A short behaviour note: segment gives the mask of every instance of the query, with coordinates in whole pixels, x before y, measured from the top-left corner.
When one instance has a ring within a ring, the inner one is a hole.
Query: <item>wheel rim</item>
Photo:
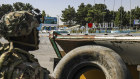
[[[70,78],[72,79],[106,79],[106,77],[104,73],[101,68],[98,68],[100,67],[93,65],[95,66],[91,65],[93,66],[86,66],[81,68],[77,71],[75,73],[73,76],[73,77]]]
[[[106,79],[105,76],[104,72],[102,70],[96,69],[91,69],[87,71],[82,74],[79,79],[94,79],[92,78],[97,79]]]

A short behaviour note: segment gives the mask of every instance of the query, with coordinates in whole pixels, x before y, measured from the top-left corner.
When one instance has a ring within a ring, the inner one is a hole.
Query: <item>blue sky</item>
[[[69,5],[73,6],[77,11],[78,7],[81,3],[88,4],[88,3],[94,5],[94,0],[0,0],[0,5],[3,4],[12,4],[16,2],[30,3],[30,4],[34,6],[32,7],[39,8],[41,10],[45,10],[46,14],[48,14],[53,17],[56,17],[57,15],[61,16],[62,12],[60,12],[69,6],[67,5]],[[121,1],[122,1],[122,5],[124,8],[124,9],[128,11],[129,9],[130,11],[130,0],[119,0],[115,0],[115,10],[119,10],[118,9],[121,5]],[[113,10],[113,8],[114,0],[105,0],[105,4],[106,4],[108,9]],[[131,5],[132,9],[136,7],[134,6],[139,6],[140,8],[140,0],[131,0]],[[104,0],[95,0],[95,3],[104,3]],[[62,22],[59,23],[62,24]]]

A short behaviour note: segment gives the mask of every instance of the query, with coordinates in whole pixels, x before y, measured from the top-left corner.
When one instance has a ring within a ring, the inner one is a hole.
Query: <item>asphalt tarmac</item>
[[[30,54],[31,52],[34,56],[35,54],[35,56],[38,60],[41,66],[42,66],[48,69],[50,72],[51,74],[53,71],[53,66],[54,62],[53,64],[53,58],[57,58],[57,57],[53,48],[49,40],[49,37],[46,37],[49,35],[45,36],[47,35],[42,35],[40,38],[39,50],[34,51],[30,51]]]

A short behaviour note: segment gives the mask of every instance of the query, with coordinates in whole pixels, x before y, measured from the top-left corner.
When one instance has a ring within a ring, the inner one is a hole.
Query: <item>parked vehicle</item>
[[[52,31],[51,32],[51,33],[56,32],[54,33],[61,34],[70,34],[70,32],[65,30],[54,30]]]
[[[55,66],[53,76],[57,79],[138,79],[140,78],[139,76],[140,66],[139,68],[140,60],[140,36],[124,35],[78,35],[59,35],[56,33],[54,33],[50,35],[50,40],[53,47],[58,57],[57,61],[59,60],[61,61],[57,62],[55,60]],[[65,51],[60,51],[58,47],[58,44],[63,50]],[[56,65],[56,63],[57,63],[59,64]]]
[[[43,30],[40,32],[45,33],[46,33],[46,30]]]

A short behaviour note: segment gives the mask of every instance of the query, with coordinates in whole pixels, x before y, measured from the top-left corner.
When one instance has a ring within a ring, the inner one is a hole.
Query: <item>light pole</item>
[[[114,0],[113,11],[113,28],[114,26],[115,22],[114,24],[115,18],[115,13],[114,15],[115,5],[115,0]]]
[[[59,27],[59,15],[57,15],[57,20],[58,22],[57,23]]]
[[[130,1],[130,29],[131,27],[131,0]]]
[[[121,29],[122,27],[122,8],[121,10]],[[121,1],[121,8],[122,6],[122,0]]]
[[[104,22],[104,18],[105,16],[103,12],[103,27],[106,27]],[[104,1],[104,10],[105,8],[105,0]]]
[[[59,26],[59,15],[57,15],[57,25],[58,23],[57,30]]]

